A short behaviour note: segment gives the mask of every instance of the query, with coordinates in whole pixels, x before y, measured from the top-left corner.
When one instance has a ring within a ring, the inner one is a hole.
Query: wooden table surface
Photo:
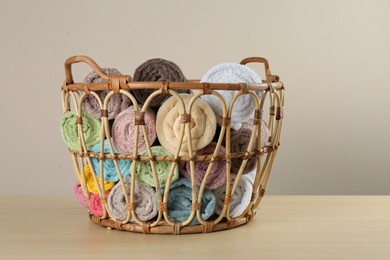
[[[144,260],[153,259],[314,259],[390,259],[390,196],[266,196],[260,205],[260,209],[251,223],[231,230],[205,234],[183,235],[145,235],[106,229],[90,222],[86,210],[80,207],[73,197],[0,197],[1,212],[0,217],[1,228],[0,237],[0,259],[140,259]]]

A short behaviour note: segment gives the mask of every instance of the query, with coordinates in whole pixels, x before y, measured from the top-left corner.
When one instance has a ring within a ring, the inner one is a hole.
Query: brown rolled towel
[[[247,150],[250,139],[252,132],[252,130],[248,128],[241,128],[237,131],[232,129],[231,134],[231,153],[244,152]],[[243,160],[242,158],[235,158],[231,160],[231,172],[234,173],[238,173],[239,170],[241,166],[241,164]],[[243,174],[247,173],[251,171],[255,168],[257,164],[257,160],[254,156],[250,157],[245,168],[243,172]],[[254,142],[254,146],[255,144],[257,142]]]
[[[174,82],[186,82],[187,80],[179,67],[174,63],[170,61],[158,58],[148,60],[142,64],[136,69],[134,74],[133,81],[150,82],[161,82],[165,81]],[[138,101],[143,104],[149,96],[149,95],[155,91],[155,89],[138,89],[132,91]],[[150,107],[157,107],[161,105],[170,95],[166,94],[161,94],[154,98],[150,104]],[[187,91],[176,91],[179,93],[187,93]]]
[[[108,119],[114,119],[121,111],[125,109],[131,105],[131,100],[126,96],[122,94],[114,94],[110,99],[108,103]],[[88,95],[84,102],[84,107],[88,112],[90,114],[96,118],[101,118],[101,110],[98,102],[96,98],[92,95]],[[92,71],[84,78],[84,83],[103,83],[107,81],[102,78],[94,71]],[[103,72],[108,75],[119,75],[121,74],[117,69],[113,68],[102,68]],[[109,91],[105,90],[103,91],[95,91],[99,96],[103,102]]]
[[[270,129],[268,128],[267,124],[264,119],[262,119],[261,124],[261,143],[262,147],[266,146],[270,144],[269,139],[271,135]],[[254,129],[253,121],[253,118],[252,118],[247,122],[242,124],[242,128]]]
[[[240,152],[245,152],[248,146],[250,138],[252,133],[252,129],[254,128],[253,123],[253,119],[250,119],[248,122],[243,124],[241,128],[237,131],[232,129],[231,132],[231,153]],[[262,147],[269,145],[270,131],[267,126],[266,122],[263,119],[261,122],[261,143]],[[257,160],[255,157],[251,157],[248,161],[246,166],[243,172],[245,174],[251,171],[255,168],[257,164]],[[231,160],[231,172],[237,173],[240,167],[243,160],[244,159],[236,158]],[[257,144],[254,142],[254,146]]]

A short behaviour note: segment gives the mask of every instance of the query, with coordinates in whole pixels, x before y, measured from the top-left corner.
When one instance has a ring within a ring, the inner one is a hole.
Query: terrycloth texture
[[[113,142],[116,148],[122,153],[128,154],[132,154],[135,147],[134,143],[135,129],[136,128],[135,123],[134,107],[130,105],[130,107],[118,114],[113,124],[112,131]],[[147,110],[144,115],[144,119],[150,145],[152,145],[156,139],[155,115],[152,110]],[[144,138],[142,127],[139,127],[138,140],[138,151],[141,152],[146,149],[146,144]]]
[[[91,213],[97,216],[103,216],[103,206],[101,202],[100,197],[98,194],[91,194],[89,204],[89,209]]]
[[[119,179],[118,173],[115,167],[114,161],[110,159],[104,159],[103,164],[103,168],[104,180],[106,181],[113,182],[117,182]],[[117,160],[118,165],[123,177],[126,177],[130,176],[130,168],[131,162],[128,160]],[[100,162],[98,158],[91,158],[92,165],[94,169],[96,176],[100,176]],[[96,153],[100,153],[100,142],[93,147],[92,147],[91,151]],[[110,148],[108,143],[106,139],[104,142],[104,153],[110,153]],[[114,146],[114,152],[117,153],[119,152],[117,151]]]
[[[262,83],[260,76],[247,66],[233,63],[222,63],[224,64],[219,64],[213,67],[201,78],[201,82],[220,83]],[[247,122],[250,117],[253,116],[255,109],[255,103],[250,95],[246,94],[239,97],[236,101],[232,110],[231,123],[231,128],[238,130],[242,125],[242,123]],[[210,104],[214,111],[217,117],[218,123],[220,125],[222,124],[223,110],[220,100],[215,95],[203,95],[201,98]],[[221,90],[217,90],[218,93],[222,95],[226,103],[227,109],[234,96],[239,91]],[[260,96],[261,92],[256,93]]]
[[[152,168],[150,162],[137,162],[136,173],[136,179],[140,182],[150,187],[156,187],[153,176]],[[156,161],[155,164],[158,180],[160,187],[164,187],[166,184],[170,168],[172,163],[165,161]],[[172,156],[164,147],[160,146],[152,146],[151,149],[154,156]],[[173,173],[172,178],[172,182],[178,179],[178,168],[176,164]],[[147,150],[139,154],[141,156],[148,156]]]
[[[61,123],[61,130],[62,136],[64,141],[71,150],[76,151],[81,151],[78,138],[78,127],[76,122],[77,116],[75,112],[69,111],[62,116]],[[92,117],[85,112],[82,112],[82,127],[85,143],[88,150],[93,146],[99,142],[100,138],[100,129],[101,125],[100,121]]]
[[[226,181],[226,160],[215,160],[207,180],[206,188],[211,190],[216,189],[223,185]],[[206,161],[195,161],[195,175],[196,183],[200,185],[202,182],[205,175],[210,162]],[[211,155],[214,153],[217,143],[213,142],[207,146],[196,153],[196,155]],[[180,173],[188,179],[191,180],[190,162],[188,161],[183,168],[178,168],[180,169]],[[226,152],[224,147],[220,145],[219,154],[225,154]]]
[[[185,178],[179,178],[177,181],[171,184],[168,198],[168,202],[167,207],[169,218],[173,221],[182,222],[186,220],[190,216],[192,209],[192,195],[191,182]],[[213,193],[209,190],[205,189],[203,193],[201,204],[201,215],[204,220],[207,220],[214,212],[216,204],[216,199]],[[199,224],[196,214],[193,219],[189,225],[194,225]],[[197,185],[197,194],[200,187]],[[162,189],[162,193],[164,193],[164,189]]]
[[[269,141],[269,139],[271,135],[269,128],[268,129],[267,124],[263,119],[261,122],[261,143],[263,147],[270,144]],[[244,123],[243,122],[242,128],[247,128],[251,130],[253,129],[253,118],[251,118],[248,122]]]
[[[121,111],[125,109],[131,105],[131,101],[126,95],[120,94],[114,94],[110,99],[108,103],[108,119],[114,119]],[[99,104],[96,98],[92,95],[88,95],[85,100],[83,104],[86,111],[96,118],[101,118],[101,109]],[[84,83],[104,83],[107,81],[102,78],[94,71],[92,71],[84,78]],[[113,68],[102,68],[103,72],[107,75],[119,75],[121,74],[117,69]],[[99,96],[103,104],[105,98],[109,92],[107,89],[103,91],[98,91],[96,92]]]
[[[232,195],[232,200],[230,208],[230,213],[233,218],[237,217],[242,214],[248,205],[251,199],[253,187],[253,184],[255,176],[255,171],[241,176],[237,187],[233,196]],[[224,205],[224,201],[226,192],[226,187],[225,185],[213,191],[216,198],[216,207],[215,211],[219,216],[221,213]],[[232,174],[231,177],[230,187],[232,188],[236,177],[236,175]]]
[[[252,132],[251,129],[245,128],[241,128],[240,130],[236,131],[232,130],[231,133],[231,153],[244,152],[246,151],[249,143]],[[235,158],[231,160],[231,172],[234,173],[238,173],[239,170],[241,166],[241,164],[243,160],[242,158]],[[243,174],[247,173],[251,171],[255,168],[257,163],[257,159],[253,156],[251,157],[250,157],[243,172]],[[255,143],[254,141],[254,145],[255,147]]]
[[[81,205],[81,206],[85,208],[89,208],[89,203],[88,199],[84,197],[84,194],[81,185],[79,181],[76,181],[73,186],[73,192],[76,198]]]
[[[157,208],[157,199],[156,192],[151,188],[145,186],[135,181],[134,205],[137,217],[142,221],[147,221],[155,217],[158,213]],[[122,221],[126,219],[128,212],[124,191],[120,182],[119,181],[111,191],[108,197],[108,207],[113,216],[118,219]],[[130,197],[130,180],[128,177],[125,181],[126,192]]]
[[[158,58],[154,59],[150,59],[142,64],[136,69],[134,74],[133,81],[150,82],[161,82],[165,81],[174,82],[186,82],[187,80],[181,70],[177,65],[170,61]],[[138,101],[143,104],[150,95],[152,93],[156,90],[152,89],[139,89],[137,90],[132,90],[135,96]],[[170,95],[166,94],[162,94],[155,97],[150,104],[150,107],[157,107],[161,105]],[[176,91],[182,93],[187,91]]]
[[[157,114],[156,127],[158,139],[160,142],[170,153],[175,154],[179,141],[182,116],[179,109],[180,105],[175,97],[173,96],[166,100],[160,108]],[[211,107],[205,102],[197,98],[192,107],[190,124],[191,132],[192,148],[194,153],[199,150],[207,146],[212,140],[215,134],[216,128],[216,117]],[[185,132],[180,152],[180,155],[188,155],[188,143],[186,131]],[[189,94],[179,94],[187,108],[192,97],[193,96]]]
[[[87,189],[90,192],[94,194],[98,194],[98,189],[95,184],[94,179],[91,172],[89,165],[86,165],[84,168],[84,173],[86,181]],[[108,192],[109,191],[115,186],[115,182],[109,182],[105,180],[104,183],[104,192]],[[100,188],[100,181],[101,181],[99,177],[96,177]]]

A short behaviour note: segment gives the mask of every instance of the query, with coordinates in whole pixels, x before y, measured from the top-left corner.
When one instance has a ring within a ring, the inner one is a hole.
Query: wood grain
[[[0,217],[1,228],[0,237],[0,259],[93,259],[110,259],[119,258],[138,259],[142,257],[149,259],[271,259],[390,259],[390,196],[265,196],[257,215],[250,223],[231,230],[204,234],[174,236],[170,235],[148,235],[105,229],[91,222],[84,209],[79,206],[75,199],[66,197],[0,197],[0,203],[2,211]]]

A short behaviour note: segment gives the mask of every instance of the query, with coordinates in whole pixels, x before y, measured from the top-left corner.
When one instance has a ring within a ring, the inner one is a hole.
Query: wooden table
[[[72,197],[0,197],[1,212],[0,217],[1,228],[0,239],[0,259],[143,259],[240,259],[367,259],[390,259],[390,196],[266,196],[262,202],[260,210],[251,223],[235,229],[207,234],[183,235],[148,235],[109,230],[90,222],[85,209],[81,208]]]

